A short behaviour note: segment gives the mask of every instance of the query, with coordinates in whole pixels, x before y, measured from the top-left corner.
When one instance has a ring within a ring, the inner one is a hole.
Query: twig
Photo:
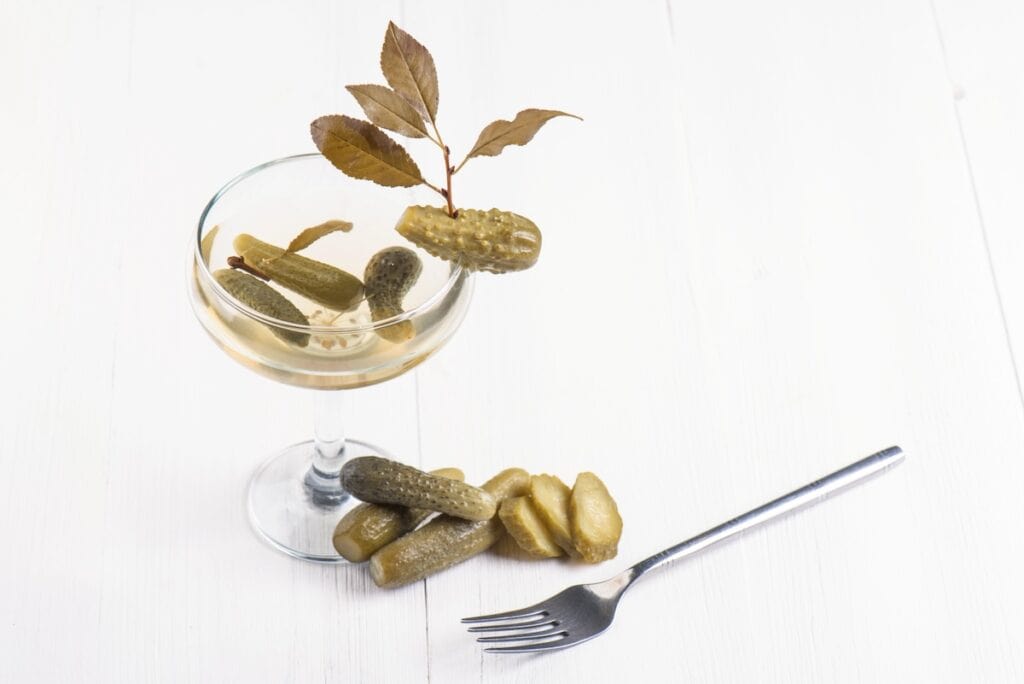
[[[243,257],[235,256],[229,256],[227,259],[228,266],[233,269],[241,270],[265,281],[269,281],[270,277],[254,267],[246,263]]]

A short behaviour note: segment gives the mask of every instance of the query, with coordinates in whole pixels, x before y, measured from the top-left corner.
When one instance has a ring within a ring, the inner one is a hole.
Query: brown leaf
[[[541,127],[550,119],[561,116],[568,116],[581,120],[578,116],[554,110],[528,109],[519,112],[512,121],[498,120],[486,126],[480,134],[475,144],[462,163],[472,157],[485,156],[496,156],[508,145],[524,145],[530,141]]]
[[[345,87],[357,101],[371,122],[381,127],[412,138],[428,137],[428,133],[422,117],[403,97],[389,88],[379,85],[351,85]]]
[[[437,77],[433,59],[425,47],[390,21],[385,36],[380,60],[382,72],[390,86],[431,122],[435,120],[439,98]]]
[[[410,187],[424,183],[420,170],[404,148],[371,123],[342,115],[331,115],[318,118],[311,125],[311,135],[320,152],[337,168],[351,177],[370,180],[381,185],[392,187]]]
[[[308,247],[321,238],[338,231],[349,232],[354,225],[350,222],[339,220],[329,220],[325,222],[305,229],[298,234],[289,244],[285,253],[292,253],[297,252]]]

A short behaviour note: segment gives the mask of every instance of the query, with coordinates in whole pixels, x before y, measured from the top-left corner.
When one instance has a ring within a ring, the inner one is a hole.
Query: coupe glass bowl
[[[191,304],[199,321],[220,348],[247,368],[280,382],[315,389],[313,439],[286,447],[270,456],[254,473],[248,492],[248,510],[254,529],[274,547],[297,558],[324,563],[345,562],[332,547],[332,528],[354,502],[340,485],[339,474],[344,461],[359,455],[389,455],[377,446],[347,438],[342,428],[341,391],[382,382],[398,376],[427,359],[449,339],[463,320],[471,297],[472,279],[467,271],[417,249],[393,229],[406,205],[431,203],[432,198],[419,189],[393,189],[347,178],[318,153],[286,157],[264,163],[230,180],[212,198],[203,211],[190,250],[188,281]],[[352,231],[328,234],[301,254],[347,271],[361,279],[370,257],[382,248],[399,245],[414,250],[422,261],[422,273],[403,301],[402,313],[373,322],[365,300],[352,310],[339,313],[270,282],[308,317],[309,325],[295,324],[265,315],[229,294],[213,276],[235,253],[231,243],[244,232],[283,248],[304,228],[334,219],[353,222]],[[392,343],[378,332],[395,325],[412,326],[412,338]],[[309,339],[303,347],[293,342]]]

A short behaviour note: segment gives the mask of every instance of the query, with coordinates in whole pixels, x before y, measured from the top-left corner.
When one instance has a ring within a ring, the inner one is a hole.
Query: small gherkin
[[[360,304],[363,294],[363,286],[358,278],[339,268],[296,254],[262,241],[248,234],[243,233],[236,236],[233,242],[236,252],[250,265],[266,274],[276,283],[326,307],[338,311],[349,311]]]
[[[246,273],[231,269],[219,269],[212,274],[215,279],[232,297],[254,310],[271,318],[301,325],[310,325],[307,317],[289,300],[279,292],[262,281]],[[310,338],[309,334],[268,325],[267,327],[277,336],[283,340],[301,347],[306,347]]]
[[[396,227],[399,233],[434,256],[456,263],[469,270],[502,273],[530,268],[538,259],[541,247],[541,233],[537,226],[526,217],[496,209],[487,210],[459,209],[456,218],[451,218],[442,208],[427,206],[410,206],[405,210]]]
[[[383,249],[374,254],[369,261],[364,272],[364,284],[367,300],[373,321],[380,321],[403,313],[402,300],[418,279],[422,270],[422,262],[415,252],[407,248],[399,246],[391,246]],[[414,338],[415,328],[412,320],[406,320],[375,330],[379,336],[395,344]]]

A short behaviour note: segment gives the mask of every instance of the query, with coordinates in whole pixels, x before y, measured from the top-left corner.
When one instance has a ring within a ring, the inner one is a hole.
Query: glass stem
[[[339,390],[317,390],[314,396],[314,447],[312,465],[304,480],[305,488],[311,499],[317,506],[332,507],[340,505],[349,496],[340,485],[340,471],[346,459],[346,445],[343,424],[343,392]]]

